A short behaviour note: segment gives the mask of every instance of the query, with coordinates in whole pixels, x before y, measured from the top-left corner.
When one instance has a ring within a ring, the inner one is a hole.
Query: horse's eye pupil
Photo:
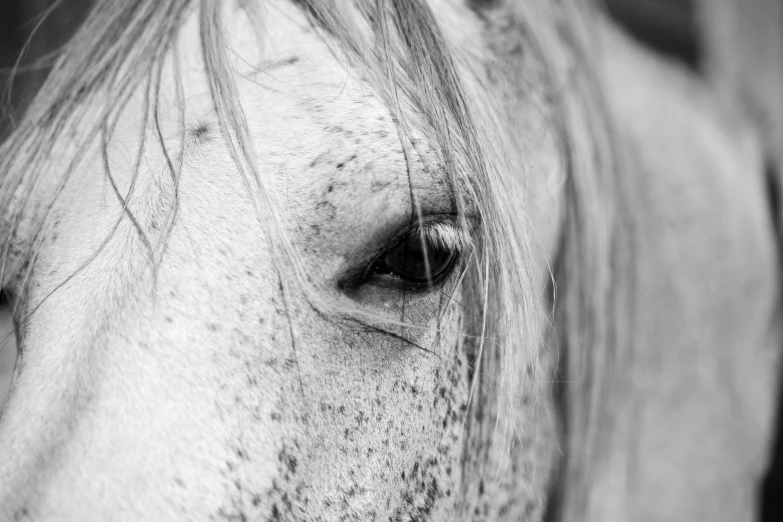
[[[417,234],[410,234],[407,238],[400,242],[388,252],[382,260],[384,271],[391,273],[411,282],[418,283],[437,282],[450,268],[456,256],[454,251],[422,238]]]

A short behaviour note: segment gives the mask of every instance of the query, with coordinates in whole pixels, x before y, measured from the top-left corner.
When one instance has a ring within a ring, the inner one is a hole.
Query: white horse
[[[686,72],[646,54],[586,4],[572,0],[405,0],[366,2],[255,0],[100,0],[63,53],[24,119],[0,149],[0,281],[13,306],[19,349],[13,384],[0,420],[0,520],[540,520],[545,513],[563,520],[752,520],[772,429],[780,331],[777,237],[767,198],[760,139],[750,123]]]

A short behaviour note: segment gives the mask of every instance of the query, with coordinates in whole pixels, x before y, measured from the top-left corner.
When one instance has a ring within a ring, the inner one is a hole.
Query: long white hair
[[[503,103],[479,98],[481,86],[468,61],[457,59],[424,0],[404,0],[351,3],[329,0],[297,0],[328,45],[365,73],[396,118],[402,142],[412,126],[420,127],[440,151],[460,213],[469,201],[481,214],[475,254],[462,279],[465,313],[465,333],[472,361],[474,383],[470,408],[464,477],[484,476],[497,481],[509,450],[535,433],[535,413],[547,410],[552,381],[564,381],[556,387],[563,416],[564,464],[552,492],[567,519],[582,514],[595,473],[600,473],[611,441],[612,419],[622,405],[623,369],[630,356],[632,269],[631,222],[607,116],[595,71],[592,31],[594,9],[579,1],[470,2],[479,14],[502,8],[513,31],[486,27],[488,47],[498,54],[497,67],[509,78],[525,76],[524,95],[538,101],[559,142],[566,179],[566,214],[547,306],[542,306],[542,291],[535,282],[529,225],[509,188],[520,175],[509,162],[515,135],[498,113]],[[226,49],[219,0],[130,0],[121,2],[99,0],[61,54],[23,119],[0,148],[0,284],[26,280],[35,261],[36,248],[46,230],[46,214],[80,162],[86,144],[100,138],[105,150],[118,116],[133,92],[143,86],[145,118],[152,138],[164,142],[157,124],[161,67],[185,18],[191,9],[200,9],[202,53],[222,134],[244,178],[262,194],[256,203],[278,240],[276,258],[292,269],[291,280],[307,287],[297,268],[297,253],[285,238],[258,169]],[[68,138],[77,152],[69,165],[53,165],[48,155],[54,142]],[[45,175],[58,184],[49,201],[36,200],[35,213],[30,209],[37,186]],[[504,63],[501,48],[512,44],[522,47],[525,59],[517,63]],[[38,226],[19,248],[15,234],[32,213]],[[153,261],[164,246],[151,243],[137,226],[141,242]],[[177,156],[167,158],[175,188],[181,166]],[[237,2],[256,20],[264,16],[251,1]],[[169,215],[168,228],[176,223],[176,201]],[[550,356],[556,351],[561,355],[557,367]]]

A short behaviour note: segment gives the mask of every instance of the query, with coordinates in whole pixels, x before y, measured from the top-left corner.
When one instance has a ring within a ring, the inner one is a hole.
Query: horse
[[[769,450],[780,347],[778,234],[764,170],[762,138],[742,112],[688,72],[643,50],[590,4],[573,0],[407,0],[339,3],[327,0],[135,0],[124,2],[96,1],[16,128],[0,148],[0,282],[13,310],[19,354],[0,422],[0,518],[7,520],[616,520],[751,520]]]

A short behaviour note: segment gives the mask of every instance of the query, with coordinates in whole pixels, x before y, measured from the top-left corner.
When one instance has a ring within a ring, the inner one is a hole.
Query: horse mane
[[[535,284],[530,227],[508,189],[517,174],[506,163],[510,138],[499,135],[489,107],[478,104],[480,86],[464,81],[472,75],[471,64],[459,60],[438,27],[435,15],[424,0],[403,0],[360,3],[359,7],[333,0],[295,0],[334,51],[367,75],[397,120],[403,148],[408,128],[418,124],[439,148],[460,209],[471,200],[482,217],[475,261],[468,266],[462,285],[469,312],[465,335],[474,358],[474,399],[468,414],[468,438],[474,455],[464,459],[465,497],[469,499],[480,475],[488,483],[501,481],[511,449],[536,430],[527,416],[538,410],[527,401],[549,401],[551,379],[564,380],[562,394],[564,453],[559,485],[553,485],[562,518],[583,520],[597,476],[607,467],[614,423],[622,414],[625,367],[630,363],[632,272],[631,218],[607,110],[602,103],[596,63],[592,8],[576,0],[515,2],[511,9],[536,78],[528,86],[543,101],[560,146],[566,174],[566,213],[552,286],[554,314],[548,317]],[[133,92],[143,86],[149,126],[165,151],[162,135],[154,131],[157,118],[157,94],[164,57],[171,53],[184,18],[195,8],[200,10],[202,53],[221,130],[243,177],[262,194],[255,206],[269,217],[279,239],[277,259],[289,259],[300,284],[295,251],[285,238],[259,172],[225,46],[219,0],[129,0],[124,2],[96,1],[85,21],[65,48],[19,125],[0,147],[0,282],[4,286],[30,274],[52,205],[86,153],[85,145],[100,137],[105,151],[114,123]],[[38,225],[31,241],[17,247],[17,231],[29,217],[32,197],[44,176],[54,176],[57,187],[50,200],[37,205]],[[64,138],[74,143],[75,157],[65,168],[50,163],[52,144]],[[238,2],[250,17],[263,16],[251,0]],[[175,188],[181,165],[175,157],[167,158]],[[565,366],[551,367],[550,350],[560,350]],[[475,9],[497,9],[500,2],[486,2]],[[154,260],[158,247],[144,242]],[[167,225],[173,227],[176,217],[176,202]],[[125,209],[128,196],[116,194]]]

